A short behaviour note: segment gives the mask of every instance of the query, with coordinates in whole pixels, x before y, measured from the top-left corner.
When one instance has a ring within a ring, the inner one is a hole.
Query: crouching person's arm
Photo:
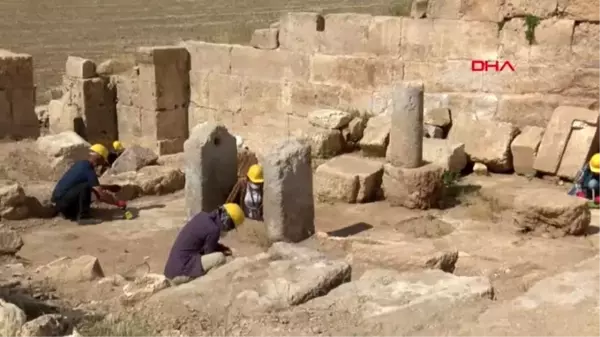
[[[93,187],[94,194],[95,194],[99,201],[112,205],[117,205],[118,201],[114,194],[106,190],[99,186],[94,186],[96,187]]]

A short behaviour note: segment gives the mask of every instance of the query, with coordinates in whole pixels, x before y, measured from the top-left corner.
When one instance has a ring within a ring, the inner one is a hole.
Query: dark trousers
[[[69,220],[77,220],[88,217],[90,216],[91,197],[92,189],[88,183],[81,183],[71,188],[60,198],[53,201],[56,206],[56,210]]]

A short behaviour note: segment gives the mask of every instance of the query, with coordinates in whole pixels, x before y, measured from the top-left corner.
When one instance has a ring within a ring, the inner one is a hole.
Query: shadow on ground
[[[339,237],[347,237],[352,236],[371,229],[373,228],[373,226],[364,222],[360,222],[332,231],[326,233],[330,236]]]
[[[128,211],[133,215],[131,219],[135,219],[139,217],[141,211],[153,209],[163,208],[166,206],[163,204],[154,204],[152,205],[143,206],[137,207],[131,206],[124,210],[116,208],[107,208],[94,210],[94,216],[104,221],[125,220],[125,212]]]

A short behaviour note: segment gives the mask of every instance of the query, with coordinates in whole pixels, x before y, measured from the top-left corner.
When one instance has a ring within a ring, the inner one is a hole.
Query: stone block
[[[479,92],[482,88],[482,84],[483,72],[471,72],[471,61],[450,61],[438,63],[412,62],[405,64],[404,73],[404,80],[409,81],[424,81],[425,88],[433,92]]]
[[[299,135],[299,136],[307,141],[311,148],[311,153],[314,158],[330,158],[340,154],[344,151],[345,147],[344,139],[341,131],[336,129],[325,129],[315,128]]]
[[[536,172],[533,166],[536,154],[544,132],[544,129],[536,126],[530,126],[522,129],[520,134],[514,139],[511,145],[511,152],[513,159],[513,166],[516,174],[531,176],[535,175]]]
[[[460,143],[455,143],[446,139],[425,138],[423,141],[423,160],[437,165],[449,171],[460,173],[467,165],[467,157],[464,144]]]
[[[210,73],[207,78],[208,102],[208,107],[219,110],[234,112],[240,111],[242,107],[242,102],[243,86],[241,77],[225,75],[214,73]]]
[[[547,18],[553,16],[557,10],[558,0],[537,1],[533,0],[508,0],[504,2],[502,10],[504,17],[506,18],[523,17],[527,15],[532,15],[541,18]]]
[[[368,28],[367,53],[379,56],[397,57],[401,55],[401,48],[400,44],[402,39],[402,25],[403,18],[390,16],[373,16]]]
[[[12,129],[12,121],[10,101],[8,92],[5,90],[0,90],[0,132],[3,136],[10,134],[10,130]]]
[[[12,122],[12,129],[11,133],[13,137],[22,138],[36,138],[40,135],[39,122],[35,113],[35,90],[32,88],[15,88],[10,91]]]
[[[130,106],[118,104],[117,107],[117,123],[119,134],[119,139],[127,143],[135,143],[142,136],[142,132],[141,117],[142,112],[141,108]]]
[[[600,29],[598,23],[580,22],[574,27],[571,50],[572,48],[572,62],[579,67],[584,68],[597,68],[600,63]]]
[[[483,121],[477,121],[466,118],[462,118],[455,121],[449,133],[448,138],[452,142],[465,144],[465,150],[471,161],[484,163],[493,172],[500,173],[509,172],[513,169],[510,151],[510,145],[514,138],[518,133],[518,129],[510,123],[503,122]]]
[[[559,237],[567,235],[580,235],[585,233],[591,222],[591,214],[586,200],[573,196],[568,195],[562,191],[546,188],[539,188],[535,189],[525,189],[517,195],[514,201],[514,223],[517,228],[524,232],[532,232],[535,234],[549,235],[553,237]]]
[[[563,154],[567,145],[573,124],[576,120],[585,122],[592,125],[598,125],[598,111],[595,111],[582,108],[567,106],[561,106],[554,111],[545,131],[536,156],[533,167],[536,170],[548,174],[557,174]],[[590,147],[581,150],[588,151]],[[582,162],[577,165],[583,165]]]
[[[230,74],[231,68],[231,53],[234,45],[224,44],[220,44],[189,40],[183,42],[182,45],[188,50],[190,57],[190,67],[193,72],[213,72],[225,74]]]
[[[582,166],[586,161],[589,153],[598,149],[598,123],[590,124],[580,121],[574,121],[571,127],[571,132],[567,143],[563,152],[558,170],[556,175],[564,179],[575,180]],[[595,139],[596,144],[593,143]]]
[[[0,228],[0,254],[5,255],[13,255],[17,253],[21,249],[24,244],[21,235],[17,232],[9,228]],[[8,207],[11,205],[7,205],[6,201],[3,200],[2,210]],[[2,197],[6,196],[5,192]],[[20,196],[18,197],[22,198],[25,196]],[[21,188],[20,192],[23,193]]]
[[[4,333],[8,336],[16,336],[20,334],[22,326],[27,322],[27,317],[24,311],[16,305],[5,301],[0,299],[0,314],[2,318],[2,324]]]
[[[96,69],[96,64],[92,61],[88,59],[83,58],[74,56],[68,56],[66,63],[66,76],[75,78],[86,79],[92,78],[97,76]]]
[[[429,19],[412,19],[404,18],[402,22],[402,36],[400,46],[402,58],[406,62],[423,62],[436,59],[436,55],[433,54],[436,39],[439,39],[435,35],[433,24],[433,20]]]
[[[347,133],[345,138],[346,142],[351,142],[358,143],[362,139],[366,126],[368,119],[361,117],[354,117],[349,123],[347,129]]]
[[[518,70],[514,72],[505,70],[501,72],[481,72],[483,75],[482,90],[488,92],[514,94],[541,93],[555,94],[578,95],[576,91],[582,89],[587,92],[584,83],[587,75],[593,80],[593,75],[582,72],[576,72],[570,67],[563,67],[556,65],[536,65],[530,65],[518,66]],[[566,94],[571,89],[573,93]],[[584,88],[580,88],[583,83]]]
[[[317,54],[312,57],[310,82],[312,82],[343,86],[350,86],[357,89],[368,89],[384,85],[389,85],[403,78],[403,66],[402,62],[394,59],[372,58],[367,58],[351,56],[339,56],[323,55]]]
[[[315,233],[315,210],[313,198],[313,184],[310,145],[297,140],[291,139],[280,143],[272,148],[262,160],[265,180],[263,209],[268,238],[273,242],[281,241],[292,242],[299,242],[309,237]]]
[[[423,124],[423,136],[426,138],[443,139],[444,137],[444,130],[441,128],[437,126],[425,124],[424,126]]]
[[[284,83],[281,81],[271,81],[252,78],[244,78],[241,83],[242,84],[241,103],[242,114],[245,118],[260,115],[270,115],[283,110],[282,93]]]
[[[498,37],[498,24],[493,22],[461,21],[439,19],[433,21],[433,27],[434,39],[428,43],[433,43],[432,50],[433,55],[429,56],[441,60],[447,60],[498,59],[496,57],[500,41]],[[465,70],[470,72],[470,67]]]
[[[45,314],[25,323],[21,328],[20,335],[24,337],[45,336],[67,336],[74,330],[70,319],[60,314]]]
[[[186,138],[180,137],[182,138],[178,138],[158,140],[156,145],[157,151],[160,156],[169,155],[179,153],[183,151]]]
[[[157,128],[156,131],[156,140],[165,140],[179,138],[188,138],[188,128],[187,117],[188,111],[187,107],[183,107],[170,110],[165,110],[157,111],[155,115]]]
[[[423,116],[424,88],[422,82],[405,82],[396,86],[393,101],[393,110],[391,116],[391,124],[388,151],[386,158],[388,162],[395,166],[409,168],[413,168],[420,167],[423,163],[422,155],[423,151]]]
[[[34,88],[33,63],[33,59],[31,55],[22,53],[15,53],[4,49],[0,49],[0,75],[0,89],[17,88]]]
[[[105,76],[107,77],[113,75],[123,74],[127,73],[131,71],[135,64],[133,57],[127,59],[123,58],[119,59],[108,59],[103,61],[97,65],[96,69],[96,73],[100,76]]]
[[[37,148],[43,153],[48,156],[50,160],[49,165],[56,168],[60,166],[60,168],[66,168],[75,161],[87,158],[91,144],[87,142],[76,133],[72,131],[66,131],[59,134],[49,135],[38,138],[36,142]]]
[[[545,127],[549,122],[555,109],[559,106],[564,105],[580,107],[590,109],[598,101],[594,98],[576,97],[572,97],[556,95],[528,94],[526,95],[502,95],[498,103],[497,119],[502,121],[509,122],[520,128],[527,126],[532,126]]]
[[[499,0],[494,0],[490,1],[482,0],[471,1],[467,0],[452,0],[448,1],[440,0],[429,0],[427,8],[427,17],[437,19],[447,19],[471,21],[480,21],[501,22],[503,18],[502,11],[502,7],[503,1]]]
[[[498,59],[509,60],[517,64],[528,64],[529,60],[530,44],[526,37],[526,32],[527,26],[524,18],[514,18],[505,22],[499,33],[500,45],[498,53]]]
[[[600,6],[600,2],[597,0],[558,0],[558,10],[563,13],[566,18],[575,20],[580,21],[593,21],[597,22],[600,21],[600,13],[597,11]]]
[[[349,203],[361,203],[374,201],[381,186],[383,173],[383,163],[374,160],[348,155],[344,155],[332,159],[318,167],[315,173],[315,193],[318,200],[324,202],[339,201]]]
[[[284,107],[286,112],[300,117],[307,117],[309,113],[319,108],[330,109],[337,109],[340,105],[340,96],[343,91],[343,87],[321,84],[316,84],[305,82],[293,82],[287,85],[282,88],[283,93]]]
[[[427,0],[417,0],[412,2],[411,6],[411,10],[410,17],[414,19],[421,19],[426,17],[428,4],[430,2]]]
[[[597,88],[600,87],[600,69],[596,68],[581,68],[571,72],[572,81],[561,93],[562,95],[571,96],[575,96],[598,99],[597,93]]]
[[[273,28],[267,28],[265,29],[256,29],[253,33],[251,38],[250,45],[258,49],[269,50],[277,49],[279,46],[278,35],[279,37],[279,29]]]
[[[465,118],[469,118],[484,121],[490,121],[495,120],[498,108],[498,103],[499,99],[497,95],[484,93],[449,93],[447,96],[448,103],[447,107],[452,111],[452,119]]]
[[[350,122],[353,118],[352,114],[345,111],[330,109],[320,109],[312,112],[308,115],[308,119],[311,124],[317,127],[328,129],[342,129],[346,127]]]
[[[282,50],[261,50],[248,46],[235,45],[231,52],[231,74],[243,77],[254,77],[269,80],[297,80],[304,81],[308,80],[309,74],[309,65],[310,61],[308,55]]]
[[[151,150],[137,145],[133,145],[127,148],[117,159],[113,164],[107,173],[110,174],[117,174],[125,172],[136,171],[148,165],[156,163],[158,159],[158,155]]]
[[[424,111],[424,123],[430,125],[442,128],[442,129],[449,128],[451,124],[451,116],[449,108],[434,108],[432,109],[428,109]]]
[[[568,64],[571,60],[572,53],[571,48],[575,22],[573,20],[550,18],[552,19],[542,20],[539,25],[535,28],[535,44],[530,46],[529,62],[533,64]]]
[[[115,184],[120,186],[121,190],[115,194],[121,200],[132,200],[139,197],[146,196],[158,196],[173,193],[181,190],[185,188],[186,180],[186,176],[180,169],[167,166],[156,165],[152,165],[141,168],[137,171],[126,172],[115,175],[103,175],[100,180],[102,184],[111,185]]]
[[[404,168],[396,167],[390,164],[384,165],[383,183],[383,187],[386,199],[393,206],[400,206],[411,209],[427,209],[437,207],[441,198],[443,191],[443,168],[434,164],[429,164],[416,168]]]
[[[389,139],[391,127],[391,115],[381,115],[369,119],[363,134],[363,136],[359,143],[360,148],[365,155],[375,157],[385,157],[387,148],[389,143]]]
[[[473,174],[480,176],[489,176],[489,172],[488,167],[484,164],[479,162],[475,162],[473,166]]]
[[[305,53],[313,53],[319,50],[321,31],[323,31],[325,21],[323,17],[317,13],[303,12],[289,12],[283,14],[280,19],[279,34],[279,43],[281,49]]]
[[[342,13],[325,15],[325,28],[322,33],[322,37],[319,50],[322,54],[341,55],[348,55],[365,53],[368,49],[369,37],[369,28],[374,18],[370,15],[364,14]]]
[[[185,176],[185,190],[187,214],[190,218],[201,211],[212,211],[225,202],[231,190],[237,181],[237,148],[235,139],[224,126],[209,122],[198,125],[193,129],[188,140],[184,144]]]
[[[44,266],[37,269],[36,272],[45,278],[55,282],[85,282],[90,281],[104,277],[104,273],[98,259],[96,257],[88,255],[84,255],[75,259],[64,257],[57,259]]]

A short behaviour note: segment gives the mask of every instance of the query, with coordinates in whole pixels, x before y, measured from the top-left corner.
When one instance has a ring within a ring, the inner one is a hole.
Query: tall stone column
[[[389,144],[390,148],[388,162],[394,166],[408,168],[416,168],[423,165],[423,127],[424,105],[424,87],[422,82],[404,82],[395,87],[393,94],[393,108],[391,116],[391,124]]]

